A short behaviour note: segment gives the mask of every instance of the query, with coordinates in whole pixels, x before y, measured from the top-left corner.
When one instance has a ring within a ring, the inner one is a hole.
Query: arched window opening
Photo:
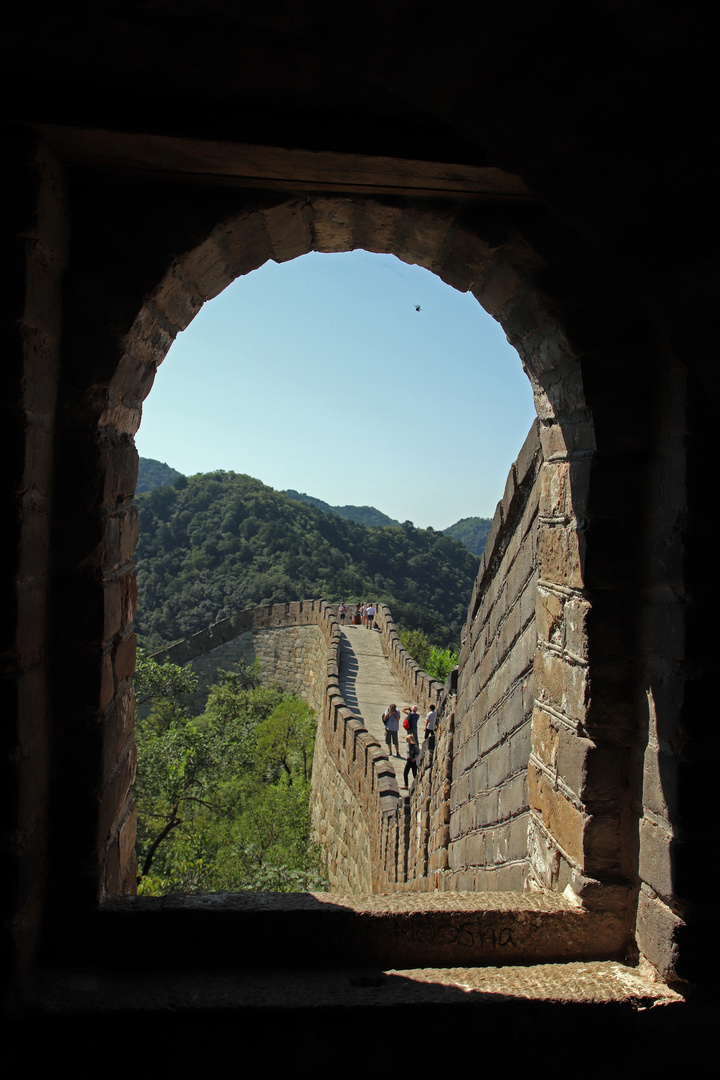
[[[309,252],[336,252],[356,248],[394,254],[404,263],[422,266],[462,293],[470,292],[499,323],[518,351],[531,383],[538,420],[510,472],[470,603],[457,686],[462,718],[461,753],[452,752],[453,771],[431,831],[421,825],[412,842],[398,818],[392,836],[386,832],[384,758],[358,718],[347,709],[328,665],[324,734],[333,766],[327,778],[342,777],[339,815],[324,817],[332,828],[349,829],[350,869],[372,868],[352,889],[383,889],[392,877],[405,879],[414,842],[422,888],[515,890],[531,879],[541,887],[583,899],[609,879],[616,909],[627,910],[627,867],[618,863],[617,831],[627,828],[629,791],[603,803],[604,761],[623,767],[624,748],[619,733],[601,724],[594,728],[589,692],[588,601],[584,591],[585,535],[590,468],[595,450],[593,420],[585,398],[579,357],[540,281],[553,281],[543,258],[517,229],[495,222],[490,242],[481,225],[457,210],[422,207],[400,201],[314,196],[306,200],[265,198],[215,225],[203,241],[167,261],[164,277],[147,292],[122,343],[122,358],[101,405],[98,443],[107,477],[103,495],[106,562],[103,583],[108,600],[126,589],[129,602],[105,624],[101,705],[111,736],[99,858],[107,894],[135,890],[132,728],[133,582],[131,559],[138,522],[127,481],[142,402],[171,343],[203,306],[232,282],[272,260],[281,264]],[[360,783],[366,805],[352,822],[341,808]],[[514,748],[498,715],[508,705],[509,724],[523,735]],[[452,834],[454,806],[476,835]],[[513,656],[512,687],[498,674],[507,656]],[[489,725],[481,694],[487,690],[498,718]],[[487,794],[481,821],[478,807],[465,804]],[[558,268],[564,281],[572,274],[572,262]],[[480,725],[493,739],[480,748]],[[496,757],[491,776],[484,752]],[[487,764],[489,787],[481,775]]]
[[[141,530],[138,552],[138,631],[144,648],[150,653],[257,605],[282,604],[320,596],[332,603],[388,602],[400,630],[415,634],[413,647],[456,655],[478,561],[508,474],[534,416],[532,392],[513,347],[471,294],[456,291],[424,268],[358,249],[332,254],[313,252],[283,265],[271,262],[238,279],[203,307],[175,342],[160,370],[136,440],[141,457],[169,464],[183,475],[171,491],[140,498]],[[241,699],[248,709],[249,682],[230,707],[231,683],[213,692],[203,720],[208,684],[218,681],[207,675],[203,692],[185,698],[168,732],[173,701],[156,702],[155,723],[150,725],[146,702],[139,721],[139,865],[143,892],[258,887],[300,888],[312,875],[273,871],[272,862],[299,842],[304,809],[284,804],[298,796],[291,780],[302,759],[269,765],[257,749],[233,767],[246,774],[218,778],[240,751],[236,744],[213,764],[213,740],[208,739],[207,762],[191,768],[192,742],[215,730],[221,712],[230,730]],[[322,522],[296,524],[288,518],[306,493],[341,511],[326,537]],[[303,680],[285,655],[265,656],[264,682]],[[233,808],[253,800],[232,838],[216,841],[217,830],[231,831],[227,788],[237,786]],[[447,527],[471,547],[464,557],[439,542]],[[381,742],[383,729],[353,697],[354,711]],[[279,838],[289,813],[299,836],[285,838],[285,852]],[[379,524],[384,515],[391,533],[367,533],[365,524]],[[234,648],[227,643],[215,665],[230,666]],[[245,671],[247,645],[243,637],[235,647]],[[250,774],[267,773],[250,793]],[[247,717],[238,744],[255,728]],[[272,727],[268,699],[262,729]],[[187,716],[200,730],[188,736]]]
[[[422,268],[405,265],[393,257],[357,251],[333,254],[312,253],[286,264],[269,263],[236,281],[203,308],[174,343],[157,376],[136,440],[140,457],[160,460],[186,476],[219,470],[247,474],[279,492],[289,490],[308,495],[334,507],[376,507],[396,525],[407,521],[440,532],[471,516],[490,520],[503,493],[507,474],[535,416],[530,388],[516,354],[499,327],[468,293],[459,293]],[[141,632],[153,646],[183,637],[230,613],[231,598],[198,596],[199,618],[178,610],[175,624],[154,632],[141,617]],[[256,604],[308,597],[285,595],[271,581],[237,600]]]

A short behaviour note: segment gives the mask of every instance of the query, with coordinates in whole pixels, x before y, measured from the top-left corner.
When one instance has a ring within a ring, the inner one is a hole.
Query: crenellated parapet
[[[389,664],[404,686],[408,699],[418,706],[421,715],[426,714],[430,707],[437,704],[443,692],[443,684],[423,671],[418,664],[410,655],[400,641],[398,633],[389,608],[386,604],[381,603],[377,605],[375,622],[381,633]]]
[[[332,609],[323,600],[306,600],[273,605],[266,605],[245,609],[234,617],[220,620],[187,639],[179,641],[153,654],[155,661],[190,666],[198,677],[198,691],[188,702],[198,711],[203,708],[210,688],[218,679],[218,671],[230,669],[238,661],[260,661],[261,677],[266,681],[279,681],[286,690],[295,692],[304,699],[319,713],[323,705],[327,678],[328,649],[332,640],[334,619]]]

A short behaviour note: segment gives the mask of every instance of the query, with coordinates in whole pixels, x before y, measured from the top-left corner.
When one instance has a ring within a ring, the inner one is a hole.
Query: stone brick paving
[[[378,631],[359,626],[347,625],[342,629],[342,646],[340,672],[340,691],[348,708],[362,718],[367,729],[378,741],[382,747],[386,747],[382,715],[390,704],[394,702],[402,716],[402,708],[417,703],[406,700],[404,687],[392,670],[384,652],[382,637]],[[401,757],[391,757],[399,788],[402,789],[405,760],[404,741],[405,733],[401,727],[399,733]]]

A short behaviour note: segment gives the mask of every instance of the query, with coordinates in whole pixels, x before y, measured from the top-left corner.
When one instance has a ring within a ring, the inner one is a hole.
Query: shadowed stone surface
[[[249,893],[157,898],[117,898],[107,902],[85,934],[92,954],[112,952],[118,963],[141,967],[174,959],[178,940],[185,942],[181,964],[218,968],[251,966],[263,959],[279,966],[295,963],[307,965],[372,963],[381,967],[492,965],[572,959],[622,958],[629,947],[624,918],[589,912],[551,894],[489,893],[455,893],[355,896],[330,893],[284,895]]]
[[[564,1003],[628,1003],[635,1008],[682,1003],[682,997],[661,983],[648,967],[630,967],[613,961],[494,968],[461,967],[408,969],[348,968],[322,968],[309,972],[285,969],[236,972],[227,975],[179,974],[173,979],[146,974],[140,987],[131,979],[102,980],[101,994],[95,977],[51,974],[39,985],[30,1009],[53,1010],[61,1015],[78,1012],[97,1013],[112,1007],[139,1013],[166,1009],[249,1008],[260,1010],[280,1007],[293,1009],[322,1008],[334,1005],[349,1008],[376,1006],[466,1004],[478,1006],[503,1002],[509,1004],[520,999]]]
[[[491,745],[480,695],[497,702],[490,657],[510,645],[526,610],[482,609],[495,558],[483,561],[466,648],[479,662],[460,688],[455,763],[397,825],[395,851],[372,835],[385,778],[370,735],[333,700],[324,721],[326,742],[349,795],[357,793],[360,765],[367,843],[397,874],[414,865],[461,888],[512,887],[522,867],[524,814],[532,823],[528,868],[539,882],[593,904],[613,895],[635,945],[665,975],[716,988],[712,855],[716,846],[717,678],[707,655],[717,618],[711,492],[717,456],[717,249],[708,230],[718,203],[710,133],[716,129],[714,8],[660,4],[476,5],[455,16],[430,5],[372,4],[350,34],[321,6],[289,2],[275,9],[203,2],[86,5],[71,1],[8,8],[2,42],[7,107],[20,115],[5,128],[5,262],[15,279],[2,294],[6,350],[3,631],[3,862],[7,880],[1,949],[11,986],[31,984],[62,950],[80,946],[105,897],[135,889],[132,700],[135,431],[158,364],[205,299],[259,265],[317,251],[365,248],[426,266],[452,286],[471,291],[517,348],[535,392],[545,476],[536,518],[541,612],[537,664],[507,700],[525,723]],[[428,1038],[447,1068],[496,1055],[504,1069],[521,1038],[558,1073],[603,1056],[605,1076],[622,1054],[612,1005],[596,1009],[591,1037],[567,1002],[553,1024],[529,1032],[527,1001],[501,1030],[453,1022],[451,1038]],[[338,1020],[339,1009],[293,1028],[293,1044],[310,1055],[331,1045],[335,1070],[379,1030]],[[718,1030],[700,1009],[695,1045],[652,1016],[675,1007],[633,1014],[655,1037],[661,1064],[672,1046],[705,1061],[696,1044]],[[502,544],[522,491],[513,480],[503,496],[489,546],[521,585],[526,553]],[[470,454],[477,435],[442,415],[432,433]],[[335,424],[319,406],[297,422],[328,425],[328,468],[342,468]],[[104,1056],[123,1052],[122,1016],[105,1026]],[[531,730],[534,780],[526,795],[518,776]],[[276,1016],[263,1032],[264,1046],[290,1045]],[[418,409],[433,412],[432,387],[408,385]],[[236,1052],[237,1014],[213,1017]],[[360,375],[356,405],[378,398],[378,387]],[[94,958],[98,988],[114,974],[101,949]],[[163,1004],[163,1021],[184,1035],[184,1019]],[[477,186],[486,169],[497,171],[502,190]]]

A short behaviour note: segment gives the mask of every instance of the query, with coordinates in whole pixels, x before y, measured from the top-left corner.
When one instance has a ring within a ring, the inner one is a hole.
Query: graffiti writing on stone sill
[[[480,931],[478,944],[481,948],[488,947],[492,948],[510,946],[517,947],[516,943],[513,939],[511,929],[506,927],[497,931],[493,928],[484,929]]]

